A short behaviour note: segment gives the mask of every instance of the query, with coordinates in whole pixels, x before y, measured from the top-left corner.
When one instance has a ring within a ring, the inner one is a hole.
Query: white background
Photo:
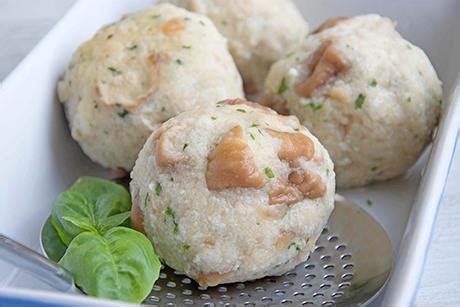
[[[416,306],[460,306],[460,178],[460,137],[456,152],[440,208],[428,255],[427,261],[416,299]],[[0,81],[4,79],[7,75],[47,32],[72,4],[75,0],[0,0]]]

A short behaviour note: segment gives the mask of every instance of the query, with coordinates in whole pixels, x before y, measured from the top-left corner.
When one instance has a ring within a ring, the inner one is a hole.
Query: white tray
[[[115,20],[125,13],[151,4],[154,0],[80,0],[1,85],[0,90],[0,137],[2,181],[0,185],[0,232],[5,234],[39,251],[39,229],[50,211],[51,204],[55,197],[81,175],[105,175],[105,171],[94,164],[81,152],[78,146],[70,137],[61,107],[56,101],[55,86],[73,52],[81,42],[91,37],[100,26]],[[399,30],[404,36],[427,52],[444,83],[445,103],[446,108],[431,153],[427,151],[414,167],[403,177],[373,186],[340,192],[364,207],[385,227],[393,243],[396,257],[396,266],[386,289],[372,305],[404,306],[412,303],[422,270],[437,210],[452,156],[460,119],[460,86],[455,93],[460,69],[460,23],[457,15],[460,10],[460,2],[455,0],[368,1],[316,0],[303,1],[299,0],[298,4],[313,28],[327,17],[338,15],[353,15],[373,12],[388,16],[397,21]],[[44,302],[97,304],[103,301],[54,293],[30,276],[0,261],[0,298],[36,298]],[[375,204],[371,207],[365,206],[368,198]]]

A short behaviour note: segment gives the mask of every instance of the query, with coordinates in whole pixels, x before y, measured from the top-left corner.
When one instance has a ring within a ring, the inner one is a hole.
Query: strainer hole
[[[328,239],[329,242],[337,242],[338,241],[338,237],[334,235],[332,237],[331,235]]]
[[[288,272],[287,274],[286,272],[286,277],[291,278],[293,278],[297,276],[297,273],[295,272]]]
[[[306,266],[305,264],[305,269],[309,270],[313,270],[315,267],[315,265],[313,264],[307,264]]]
[[[315,274],[306,274],[305,276],[305,280],[309,281],[314,279],[316,276]]]
[[[223,286],[222,286],[218,288],[218,292],[223,293],[227,292],[227,288]]]
[[[302,283],[301,286],[303,289],[310,288],[312,287],[312,284],[306,283]]]
[[[166,279],[167,278],[167,274],[163,272],[161,274],[160,272],[159,278],[162,279]]]
[[[162,288],[160,287],[162,286],[154,285],[152,289],[152,290],[158,292],[159,290],[160,292]]]
[[[214,304],[209,302],[207,302],[203,304],[203,307],[214,307]]]
[[[211,298],[210,295],[206,294],[201,294],[200,297],[202,300],[209,300]]]
[[[222,294],[220,298],[225,301],[225,300],[229,300],[232,298],[228,295],[224,295],[226,294],[223,295]]]
[[[288,304],[292,304],[293,302],[293,301],[289,299],[285,299],[281,301],[281,304],[287,305]]]
[[[306,295],[302,292],[295,292],[294,291],[293,296],[298,297]]]
[[[321,290],[325,290],[331,288],[331,285],[329,284],[321,284],[320,287]]]
[[[313,305],[315,304],[311,301],[306,301],[302,302],[302,305]]]
[[[176,297],[176,295],[172,293],[168,293],[170,292],[166,293],[165,297],[168,299],[175,299]]]
[[[325,248],[322,246],[317,246],[314,250],[314,252],[319,252],[317,253],[324,251]]]
[[[323,301],[322,304],[322,306],[334,306],[335,304],[335,302],[333,301]]]
[[[343,282],[345,283],[340,283],[338,287],[340,289],[344,289],[349,288],[351,284],[348,282]]]
[[[324,255],[320,257],[320,260],[324,262],[330,261],[331,260],[331,256],[329,255]]]
[[[334,279],[335,277],[335,275],[333,274],[327,274],[325,275],[324,275],[323,279],[327,281],[330,281]]]
[[[323,228],[321,235],[322,234],[323,235],[327,233],[329,232],[327,231],[329,231],[327,227]]]
[[[314,299],[315,298],[318,297],[323,297],[324,295],[324,294],[320,292],[317,292],[313,294]]]
[[[343,296],[345,294],[342,292],[336,292],[332,294],[332,297],[335,298],[339,298]]]
[[[251,302],[245,302],[244,305],[245,306],[255,307],[256,306],[255,303]]]
[[[275,295],[280,296],[284,296],[285,295],[285,291],[283,290],[276,290],[274,291]]]
[[[193,300],[189,299],[184,299],[183,302],[185,305],[193,305],[194,301],[193,303]]]
[[[244,287],[246,286],[242,283],[238,283],[237,285],[236,283],[236,288],[241,290],[242,289],[246,288]]]
[[[347,273],[342,275],[342,280],[347,281],[351,280],[353,278],[353,274],[351,273]]]
[[[336,250],[338,251],[342,251],[346,249],[346,245],[344,244],[340,244],[336,246]]]
[[[256,287],[255,290],[257,292],[263,292],[267,290],[263,287]]]
[[[182,285],[183,284],[188,284],[186,285],[191,284],[191,280],[189,278],[185,278],[181,280]]]
[[[350,259],[351,259],[352,255],[351,257],[351,254],[344,254],[340,256],[341,260],[346,261]]]
[[[183,273],[178,271],[174,271],[174,274],[180,276],[185,275]]]
[[[206,291],[207,289],[207,288],[199,286],[196,288],[201,291]]]
[[[265,281],[268,283],[275,284],[276,282],[276,280],[270,278]]]
[[[292,287],[290,286],[294,285],[294,283],[290,281],[286,281],[282,283],[283,286],[287,288],[288,287]]]
[[[188,296],[192,295],[192,291],[188,289],[184,289],[182,292],[183,295],[187,295]]]
[[[333,264],[329,264],[325,265],[322,267],[326,270],[331,270],[335,268],[335,265]]]
[[[156,303],[160,302],[160,298],[156,296],[153,296],[153,295],[149,297],[149,301],[153,302],[151,303]]]
[[[348,263],[348,264],[343,265],[343,269],[348,270],[349,270],[353,269],[354,265],[352,263]]]
[[[270,297],[264,297],[260,300],[263,302],[271,302],[274,300]]]
[[[250,297],[250,294],[249,294],[245,292],[242,292],[238,295],[243,298],[244,297]]]
[[[171,281],[170,281],[165,285],[169,288],[175,288],[176,287],[176,283]]]
[[[165,306],[172,307],[178,306],[174,303],[166,303],[168,304]]]

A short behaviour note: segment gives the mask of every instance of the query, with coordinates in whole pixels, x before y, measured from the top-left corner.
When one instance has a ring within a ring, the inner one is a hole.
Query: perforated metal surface
[[[314,251],[306,262],[299,265],[293,270],[278,277],[269,277],[254,281],[226,285],[205,289],[201,288],[193,281],[182,274],[174,271],[169,268],[163,268],[159,279],[145,303],[154,305],[167,306],[194,305],[211,306],[233,306],[237,305],[253,306],[257,304],[290,305],[318,305],[331,306],[348,292],[353,285],[353,276],[354,266],[352,253],[347,250],[347,244],[337,234],[329,232],[325,227],[318,241]]]

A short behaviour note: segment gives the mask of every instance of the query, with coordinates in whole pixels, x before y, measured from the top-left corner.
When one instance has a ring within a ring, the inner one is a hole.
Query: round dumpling
[[[292,116],[282,116],[267,108],[241,99],[223,101],[214,105],[185,112],[165,123],[150,136],[141,152],[131,175],[132,179],[130,188],[133,200],[132,222],[135,228],[145,232],[154,244],[156,252],[171,267],[186,274],[204,287],[220,284],[254,279],[269,275],[280,275],[307,259],[333,208],[335,185],[335,176],[332,163],[327,152],[314,136]]]
[[[244,81],[245,92],[249,95],[256,95],[262,91],[264,81],[271,65],[282,56],[285,51],[300,42],[308,34],[308,25],[291,0],[236,0],[232,1],[224,0],[166,0],[185,8],[206,15],[213,21],[220,31],[229,41],[229,47]]]
[[[355,17],[341,17],[328,20],[309,36],[297,50],[273,65],[266,81],[266,94],[261,103],[271,106],[282,113],[296,115],[305,126],[322,142],[334,161],[338,187],[353,187],[391,178],[404,173],[417,159],[431,139],[431,135],[440,115],[442,94],[441,84],[433,67],[423,51],[401,37],[391,20],[377,15],[367,15]]]
[[[155,126],[184,111],[196,106],[211,104],[220,99],[243,97],[242,81],[232,58],[227,48],[226,41],[208,18],[168,4],[162,4],[126,16],[118,22],[104,27],[91,39],[80,46],[73,56],[64,78],[58,85],[59,98],[63,102],[73,138],[78,141],[85,153],[93,160],[108,168],[131,170],[139,152]]]

